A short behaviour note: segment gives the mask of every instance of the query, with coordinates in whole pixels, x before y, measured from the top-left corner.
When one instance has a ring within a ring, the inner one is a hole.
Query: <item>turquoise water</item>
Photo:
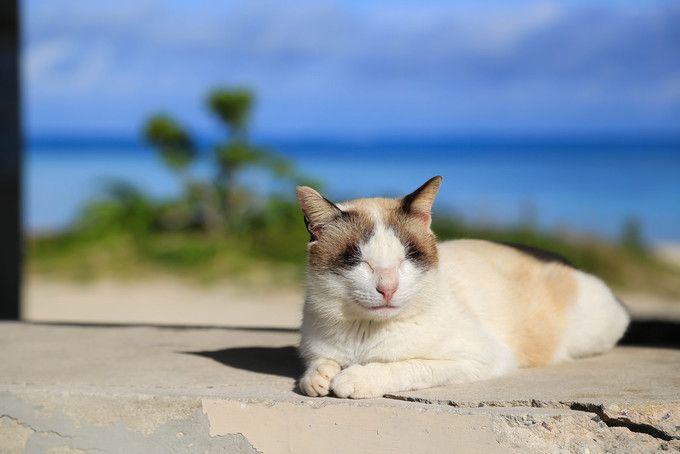
[[[513,224],[530,215],[541,227],[566,229],[609,237],[617,235],[626,219],[634,216],[642,223],[645,234],[651,241],[680,240],[680,141],[669,139],[568,141],[564,140],[480,139],[455,140],[346,142],[320,141],[281,141],[271,146],[296,162],[302,171],[324,182],[327,195],[337,200],[356,196],[405,194],[435,174],[445,176],[437,204],[438,208],[452,211],[469,220],[491,224]],[[32,143],[26,153],[24,188],[24,225],[28,231],[54,230],[66,227],[84,203],[104,190],[109,181],[120,179],[133,183],[155,197],[171,196],[180,192],[179,183],[150,150],[132,142],[55,140]],[[261,191],[292,191],[256,171],[245,176],[246,183]],[[210,166],[206,157],[193,169],[198,176],[210,176]]]

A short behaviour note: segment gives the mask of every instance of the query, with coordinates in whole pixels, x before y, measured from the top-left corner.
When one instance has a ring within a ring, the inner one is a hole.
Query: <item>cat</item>
[[[402,199],[368,198],[334,204],[310,187],[297,187],[297,196],[309,234],[304,310],[299,351],[307,367],[297,386],[307,396],[325,396],[331,393],[340,398],[376,398],[391,393],[498,377],[521,367],[537,367],[604,352],[612,348],[622,336],[629,323],[629,313],[600,279],[577,269],[559,257],[530,248],[473,239],[454,240],[438,243],[430,227],[432,206],[443,178],[436,176]]]

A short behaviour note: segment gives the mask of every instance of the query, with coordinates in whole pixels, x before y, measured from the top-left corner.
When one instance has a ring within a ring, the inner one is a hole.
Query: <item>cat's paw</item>
[[[383,396],[386,392],[382,384],[379,372],[369,365],[361,365],[355,364],[345,369],[333,378],[331,384],[331,389],[337,397],[344,398],[360,399],[367,398],[378,398]]]
[[[332,360],[322,360],[309,367],[299,381],[299,387],[302,392],[307,395],[313,397],[325,396],[329,394],[331,381],[336,375],[340,372],[341,368],[338,363]]]

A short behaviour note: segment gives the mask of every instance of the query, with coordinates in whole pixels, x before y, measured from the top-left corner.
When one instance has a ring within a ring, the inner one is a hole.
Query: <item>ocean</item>
[[[437,209],[454,213],[469,221],[493,225],[507,225],[530,220],[542,228],[566,230],[609,238],[617,237],[627,219],[635,218],[641,224],[645,237],[652,242],[680,241],[680,138],[656,137],[628,138],[507,138],[469,137],[446,139],[334,140],[322,139],[258,141],[293,161],[302,172],[322,182],[325,194],[335,200],[372,195],[404,195],[434,175],[441,175],[445,178],[436,205]],[[86,202],[102,194],[111,181],[123,180],[137,186],[154,198],[170,197],[181,192],[178,180],[163,164],[153,150],[133,140],[66,138],[33,139],[28,142],[24,163],[24,229],[29,232],[53,231],[66,228]],[[278,183],[262,172],[253,171],[244,175],[244,183],[260,192],[293,190],[289,187]],[[191,171],[199,177],[209,178],[212,173],[210,154],[205,152]]]

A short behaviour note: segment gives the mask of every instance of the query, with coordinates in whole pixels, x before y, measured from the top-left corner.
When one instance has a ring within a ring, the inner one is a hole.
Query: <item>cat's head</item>
[[[389,319],[405,311],[428,284],[428,277],[438,264],[436,238],[430,228],[432,206],[442,179],[438,176],[429,180],[414,192],[400,199],[374,198],[358,199],[336,204],[327,199],[310,187],[297,187],[297,195],[310,236],[308,248],[308,272],[307,291],[316,304],[323,305],[325,309],[352,318],[375,319]]]

